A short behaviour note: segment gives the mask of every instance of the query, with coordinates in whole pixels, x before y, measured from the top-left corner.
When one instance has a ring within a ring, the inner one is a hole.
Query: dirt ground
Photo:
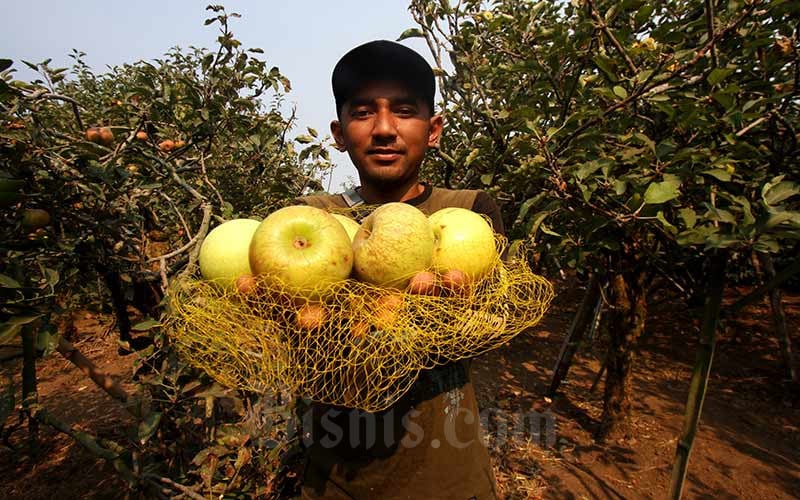
[[[602,363],[603,339],[583,346],[566,381],[552,401],[544,396],[563,337],[581,294],[558,282],[559,297],[536,331],[519,336],[507,346],[478,358],[472,368],[480,405],[494,415],[487,428],[496,436],[489,440],[499,485],[506,498],[590,498],[613,499],[664,498],[667,494],[696,348],[697,331],[688,312],[667,302],[650,310],[647,331],[638,354],[633,385],[634,413],[629,437],[600,447],[592,438],[602,410],[602,382],[593,393],[589,390]],[[727,498],[784,499],[800,498],[800,397],[788,387],[766,303],[746,309],[737,320],[729,321],[719,338],[701,422],[689,466],[684,498],[713,499]],[[125,487],[109,465],[91,455],[65,435],[43,427],[40,453],[35,459],[0,444],[0,498],[16,499],[125,498]],[[101,437],[121,438],[134,421],[110,398],[67,361],[55,354],[39,362],[39,400],[58,418]],[[84,312],[76,319],[74,340],[83,353],[106,371],[130,384],[132,356],[119,357],[109,317]],[[496,438],[501,424],[513,416],[537,420],[541,435],[509,431],[505,439]],[[800,295],[788,295],[784,301],[794,341],[800,345]],[[18,359],[0,363],[3,386],[11,376],[19,389],[20,363]],[[23,423],[8,436],[9,442],[21,447],[26,434]],[[730,290],[729,302],[746,290]],[[15,416],[6,421],[6,429],[18,423]]]

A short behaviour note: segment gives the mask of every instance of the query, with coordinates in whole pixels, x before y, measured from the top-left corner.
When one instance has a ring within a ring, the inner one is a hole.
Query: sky
[[[31,80],[35,75],[19,61],[39,62],[52,57],[51,67],[69,66],[72,60],[67,56],[73,48],[87,53],[85,60],[97,73],[110,66],[160,57],[172,47],[213,47],[218,33],[216,25],[204,26],[203,21],[213,13],[204,9],[211,1],[168,0],[104,1],[94,0],[48,1],[42,0],[6,1],[0,19],[0,58],[13,59],[16,79]],[[294,131],[299,136],[309,125],[323,135],[328,134],[330,121],[336,116],[330,84],[330,73],[337,60],[351,48],[374,39],[396,40],[402,31],[415,25],[407,9],[410,0],[249,0],[221,2],[227,11],[240,13],[243,18],[231,20],[230,25],[235,37],[247,48],[258,47],[264,50],[263,58],[291,80],[292,90],[285,98],[289,107],[296,104],[298,124]],[[346,154],[331,149],[331,158],[336,164],[330,185],[334,193],[349,179],[357,180],[357,174]],[[427,47],[422,39],[409,39],[401,42],[416,50],[432,63]]]

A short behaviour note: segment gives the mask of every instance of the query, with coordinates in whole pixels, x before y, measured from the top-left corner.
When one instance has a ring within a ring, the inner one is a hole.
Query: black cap
[[[341,58],[334,68],[332,75],[332,87],[336,103],[337,115],[341,113],[342,106],[350,98],[365,84],[372,81],[397,81],[407,85],[412,92],[427,103],[432,114],[434,109],[435,81],[433,71],[425,59],[412,49],[395,42],[384,40],[376,40],[361,45],[351,50]]]

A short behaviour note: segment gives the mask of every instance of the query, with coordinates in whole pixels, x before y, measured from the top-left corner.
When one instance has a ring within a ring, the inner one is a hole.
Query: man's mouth
[[[402,155],[402,151],[400,150],[389,148],[375,148],[368,151],[368,155],[377,161],[382,162],[389,162],[393,161],[397,159]]]

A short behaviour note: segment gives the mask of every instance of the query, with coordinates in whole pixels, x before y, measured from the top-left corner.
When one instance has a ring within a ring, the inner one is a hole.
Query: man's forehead
[[[348,101],[353,102],[373,101],[377,99],[387,99],[391,101],[411,101],[413,102],[425,100],[420,96],[416,95],[410,87],[402,82],[389,80],[371,81],[364,84],[357,89]]]

